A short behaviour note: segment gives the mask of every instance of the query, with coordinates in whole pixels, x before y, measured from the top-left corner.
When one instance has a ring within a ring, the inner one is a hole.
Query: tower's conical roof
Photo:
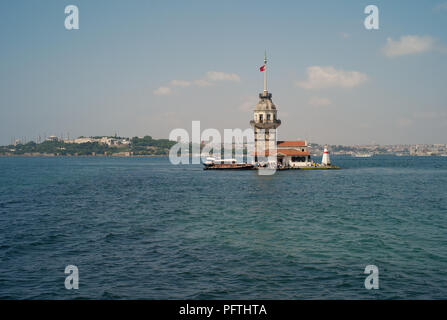
[[[260,99],[255,108],[255,110],[276,110],[276,107],[272,101],[272,94],[267,92],[266,92],[259,94]]]

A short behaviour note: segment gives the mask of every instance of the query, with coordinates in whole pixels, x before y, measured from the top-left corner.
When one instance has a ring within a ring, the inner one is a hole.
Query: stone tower
[[[266,160],[260,160],[260,157],[267,157],[274,154],[276,151],[276,129],[280,126],[281,122],[277,117],[277,111],[275,106],[272,101],[272,94],[267,91],[267,74],[266,67],[267,59],[265,54],[264,62],[264,66],[260,68],[260,71],[264,72],[264,91],[258,95],[260,99],[255,108],[254,113],[254,119],[250,121],[250,125],[253,126],[255,143],[255,162],[262,161]]]

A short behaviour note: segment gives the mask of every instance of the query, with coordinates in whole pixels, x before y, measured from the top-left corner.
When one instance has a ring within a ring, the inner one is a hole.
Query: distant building
[[[56,136],[53,135],[48,137],[47,136],[46,141],[59,141],[59,138]]]
[[[97,142],[96,139],[90,138],[80,137],[82,138],[79,138],[71,140],[66,140],[63,142],[68,143],[73,143],[77,144],[88,143]]]
[[[310,154],[308,150],[308,146],[307,141],[277,141],[277,154],[278,164],[283,166],[294,167],[311,166],[312,162]]]
[[[73,143],[77,144],[88,143],[97,143],[112,146],[129,145],[131,141],[127,138],[102,137],[99,138],[83,137],[75,139],[71,140],[66,140],[63,142],[68,143]]]

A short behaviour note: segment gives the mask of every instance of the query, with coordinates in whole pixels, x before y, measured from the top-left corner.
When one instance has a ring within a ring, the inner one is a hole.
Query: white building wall
[[[309,156],[306,156],[306,161],[304,162],[293,162],[292,160],[292,156],[287,156],[285,157],[286,161],[285,162],[291,167],[308,167],[312,165],[312,161],[311,161]]]

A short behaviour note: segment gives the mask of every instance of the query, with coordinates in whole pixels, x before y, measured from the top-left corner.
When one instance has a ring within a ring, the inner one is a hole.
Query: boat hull
[[[204,170],[250,170],[255,168],[254,165],[248,164],[215,164],[211,165],[206,165],[204,168]]]

